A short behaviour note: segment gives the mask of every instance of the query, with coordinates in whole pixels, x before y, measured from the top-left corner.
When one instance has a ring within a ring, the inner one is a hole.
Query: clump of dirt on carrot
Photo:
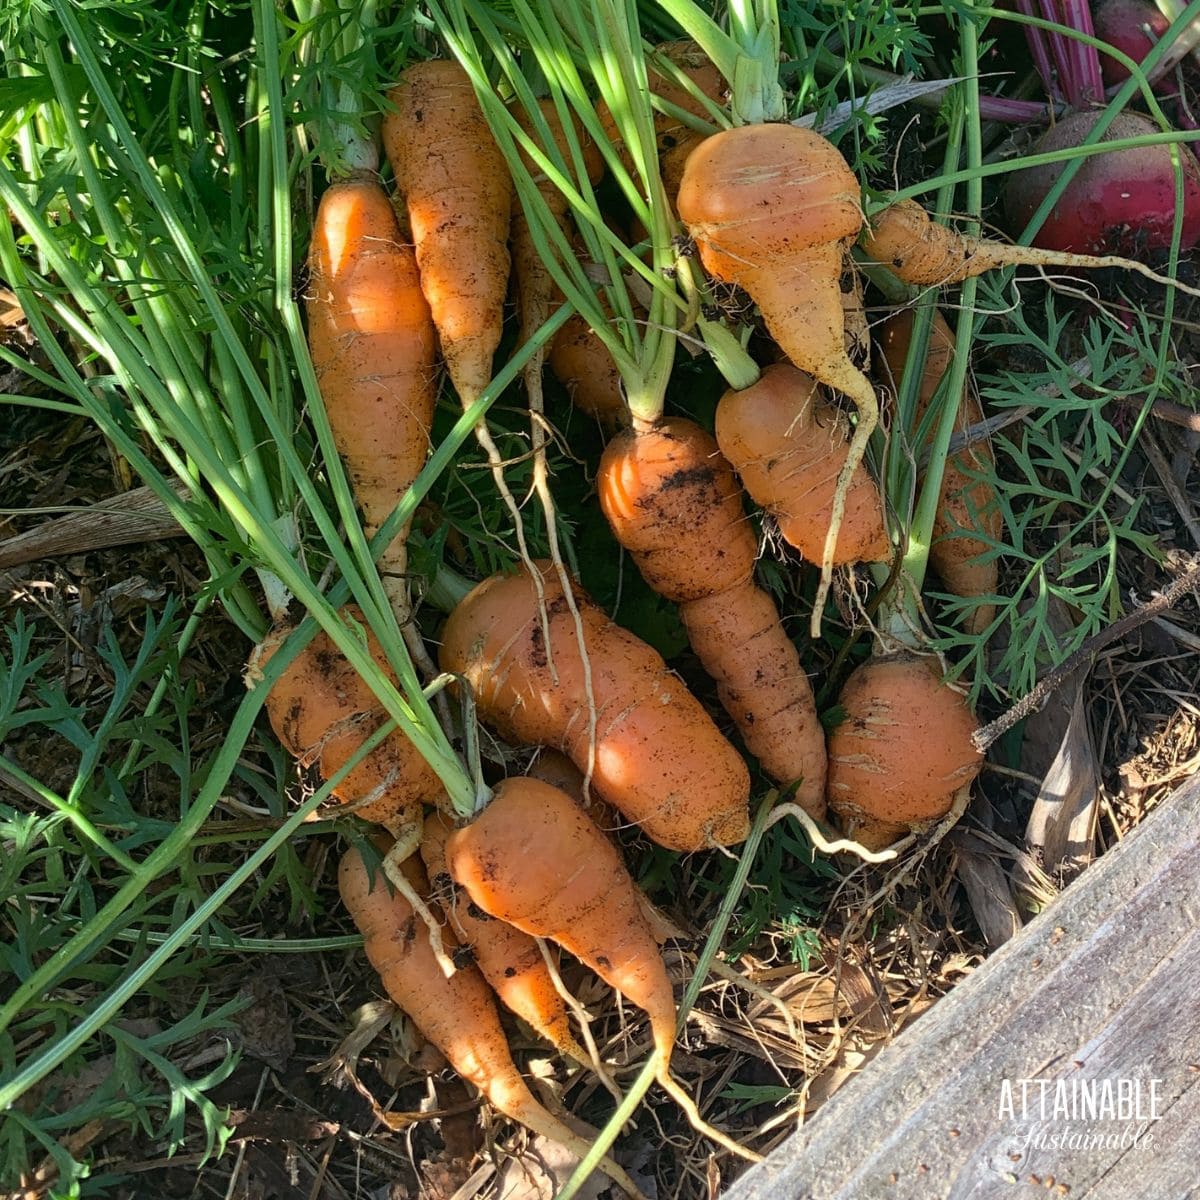
[[[819,564],[834,515],[836,487],[849,455],[848,422],[838,409],[823,395],[815,380],[785,362],[766,366],[757,382],[748,388],[726,391],[718,405],[715,422],[717,442],[753,499],[776,518],[783,538],[810,561]],[[891,553],[878,486],[861,464],[852,473],[832,559],[834,565],[887,560]]]
[[[343,903],[362,934],[366,955],[381,979],[385,990],[430,1042],[438,1048],[462,1078],[480,1090],[497,1110],[530,1130],[563,1145],[580,1158],[587,1154],[588,1143],[537,1102],[513,1063],[490,989],[477,969],[465,965],[447,977],[433,952],[427,928],[400,894],[391,894],[382,874],[373,879],[356,848],[344,855],[339,867],[339,889]],[[599,1167],[635,1198],[642,1195],[626,1172],[606,1157]],[[419,862],[410,858],[403,865],[404,874],[416,893],[427,896],[429,889]],[[452,952],[456,944],[449,928],[442,935]]]
[[[994,470],[994,455],[986,441],[950,455],[946,460],[929,561],[950,593],[967,598],[995,595],[999,577],[998,560],[981,558],[1001,535],[1003,523],[994,488],[986,477]],[[935,313],[928,352],[922,371],[917,398],[917,419],[924,413],[954,358],[954,336],[942,313]],[[879,330],[879,348],[894,387],[900,384],[911,338],[914,318],[912,310],[900,309],[885,320]],[[959,402],[954,428],[959,433],[983,420],[982,408],[970,388],[965,386]],[[994,615],[994,606],[985,604],[973,609],[964,625],[968,632],[978,633],[987,628]],[[969,537],[968,531],[977,531],[981,537]]]
[[[390,200],[376,179],[364,175],[331,185],[323,195],[317,211],[309,257],[310,280],[306,300],[310,352],[333,434],[364,518],[364,532],[370,538],[390,514],[425,462],[436,395],[436,335],[428,305],[420,289],[413,246],[405,244]],[[407,529],[402,529],[382,554],[378,565],[392,604],[402,611],[408,607],[405,585]]]
[[[748,832],[749,775],[745,763],[697,701],[653,649],[616,624],[580,590],[575,589],[591,671],[590,699],[575,625],[555,569],[537,562],[546,604],[543,620],[534,579],[528,571],[486,579],[460,602],[444,626],[440,659],[443,670],[460,675],[471,686],[479,717],[516,745],[549,745],[563,751],[587,773],[595,718],[592,787],[651,838],[667,848],[688,852],[743,841]]]
[[[798,784],[795,801],[816,817],[824,811],[825,742],[810,685],[795,646],[783,628],[774,602],[753,580],[758,543],[742,508],[741,489],[712,436],[687,419],[669,418],[648,429],[623,431],[611,440],[602,457],[597,478],[600,504],[618,540],[630,553],[649,586],[678,605],[692,647],[717,683],[721,702],[734,719],[746,745],[769,775],[785,785]]]
[[[837,701],[845,716],[829,735],[829,769],[827,791],[829,806],[850,835],[872,851],[887,846],[905,833],[925,826],[950,812],[957,794],[971,783],[981,768],[983,758],[971,739],[978,726],[965,695],[943,681],[938,659],[929,655],[903,652],[873,657],[850,674]]]

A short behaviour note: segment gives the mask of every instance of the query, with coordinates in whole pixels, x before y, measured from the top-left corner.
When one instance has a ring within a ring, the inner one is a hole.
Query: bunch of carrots
[[[465,409],[489,391],[512,286],[524,343],[540,342],[524,368],[528,402],[540,418],[542,363],[611,435],[597,470],[598,505],[649,586],[673,603],[743,747],[788,800],[777,815],[801,820],[815,844],[880,860],[906,838],[960,811],[981,764],[974,711],[925,642],[919,604],[925,561],[905,573],[877,624],[875,652],[844,681],[840,723],[825,735],[801,653],[774,601],[757,583],[749,499],[774,518],[784,539],[822,572],[811,632],[818,635],[833,567],[873,563],[880,581],[908,558],[906,519],[872,474],[867,452],[890,399],[913,370],[918,422],[951,372],[955,337],[938,312],[915,350],[914,308],[901,305],[880,327],[874,364],[860,361],[849,343],[841,281],[856,249],[903,286],[941,287],[1015,259],[1003,244],[961,236],[909,201],[864,212],[860,182],[830,141],[786,121],[770,37],[740,45],[696,10],[691,41],[647,50],[624,8],[606,4],[612,63],[642,110],[622,111],[598,77],[578,76],[596,103],[572,109],[553,71],[579,70],[552,50],[579,33],[553,29],[539,96],[502,49],[492,78],[473,38],[504,46],[482,5],[430,5],[445,36],[444,54],[405,67],[389,94],[381,133],[395,188],[390,194],[366,152],[352,157],[320,198],[309,256],[308,341],[323,401],[368,537],[380,530],[425,465],[441,371]],[[552,537],[549,558],[530,558],[520,534],[520,508],[507,496],[525,561],[472,587],[446,576],[439,591],[454,594],[434,667],[413,622],[403,527],[376,548],[383,587],[431,690],[446,687],[461,700],[472,800],[452,799],[445,765],[428,763],[325,635],[312,640],[273,687],[267,703],[272,728],[289,751],[329,781],[344,809],[379,828],[372,851],[349,850],[339,868],[340,893],[388,994],[502,1114],[583,1154],[586,1142],[536,1100],[514,1066],[497,1011],[498,1002],[569,1058],[604,1075],[603,1064],[578,1040],[547,942],[571,954],[649,1017],[655,1077],[705,1133],[731,1152],[754,1156],[705,1122],[669,1072],[677,1015],[655,915],[632,880],[612,832],[626,826],[681,854],[739,845],[748,836],[751,773],[744,755],[655,651],[616,623],[573,582],[558,552],[543,456],[535,473]],[[976,443],[927,466],[918,485],[937,494],[927,559],[947,590],[976,600],[968,625],[984,634],[997,591],[1000,526],[987,443]],[[711,431],[664,408],[677,340],[687,332],[703,343],[728,382]],[[484,781],[473,747],[477,720],[514,747],[542,749],[555,774]],[[709,315],[712,285],[736,285],[749,296],[779,356],[761,365],[744,352],[745,331]],[[592,189],[607,170],[633,203],[635,233],[604,224]],[[967,388],[940,404],[959,433],[980,423],[980,406]],[[1089,266],[1101,260],[1020,251],[1019,261]],[[504,469],[482,419],[477,432],[502,488]],[[255,652],[259,669],[290,628],[284,623]],[[631,1195],[636,1184],[608,1158],[601,1167]],[[386,669],[381,647],[365,634],[368,653]]]

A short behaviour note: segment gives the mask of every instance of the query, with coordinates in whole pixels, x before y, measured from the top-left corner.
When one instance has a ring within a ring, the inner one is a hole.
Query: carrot
[[[978,475],[994,470],[994,455],[986,442],[947,457],[930,551],[930,562],[950,592],[963,598],[993,595],[998,587],[999,567],[995,558],[979,561],[1002,532],[1003,520],[992,484]],[[917,417],[924,413],[954,357],[954,337],[942,314],[935,312],[929,348],[919,385]],[[914,320],[912,309],[899,309],[883,323],[878,342],[886,365],[896,386],[902,377]],[[957,412],[954,431],[964,430],[984,419],[981,406],[970,388],[964,387]],[[988,627],[994,614],[994,605],[980,605],[971,612],[965,627],[975,634]],[[962,536],[963,531],[976,530],[982,537]]]
[[[592,676],[591,695],[585,687],[582,655],[561,582],[547,562],[536,563],[546,600],[544,619],[539,609],[536,583],[527,568],[511,576],[494,576],[481,583],[458,604],[444,627],[440,659],[443,670],[462,676],[472,689],[479,715],[515,744],[548,745],[563,751],[586,773],[591,757],[594,712],[594,768],[590,779],[597,792],[660,845],[683,852],[739,843],[747,837],[749,778],[745,764],[698,703],[653,649],[617,625],[579,590],[575,590]]]
[[[690,641],[706,670],[717,681],[719,698],[736,723],[746,745],[770,776],[785,784],[798,784],[796,800],[815,817],[824,812],[825,742],[810,685],[795,646],[784,630],[774,601],[753,582],[758,543],[742,509],[741,489],[713,438],[692,421],[672,417],[652,427],[618,433],[605,450],[596,479],[600,504],[618,540],[632,555],[645,580],[655,591],[678,604]]]
[[[582,1159],[590,1146],[536,1101],[513,1063],[488,985],[475,967],[464,967],[446,978],[434,956],[426,927],[416,918],[409,903],[399,894],[390,894],[382,878],[373,881],[359,852],[353,848],[342,858],[339,868],[339,889],[343,903],[363,936],[365,953],[393,1001],[407,1014],[427,1040],[438,1048],[461,1077],[478,1088],[497,1110],[530,1130],[561,1144]],[[627,1174],[606,1156],[599,1167],[633,1197],[642,1195]],[[428,891],[420,865],[411,858],[403,866],[412,888],[421,893]],[[445,939],[453,946],[453,934],[447,929]]]
[[[868,256],[887,267],[903,282],[918,286],[939,286],[964,280],[1002,266],[1036,265],[1075,268],[1117,268],[1134,271],[1152,280],[1195,295],[1199,292],[1157,273],[1144,264],[1114,255],[1097,256],[1012,245],[990,239],[968,236],[933,221],[929,214],[913,200],[902,200],[873,216],[861,245]]]
[[[265,707],[273,730],[284,747],[304,765],[313,765],[324,780],[332,777],[388,718],[372,692],[324,631],[318,633],[292,662],[268,694]],[[421,804],[433,803],[443,795],[443,784],[406,736],[395,730],[356,765],[334,792],[338,800],[365,820],[395,829],[421,816]],[[253,651],[248,676],[260,672],[291,631],[290,627],[278,624]],[[391,676],[382,648],[368,631],[368,648],[375,661]],[[352,607],[342,611],[353,620],[363,622],[362,614]]]
[[[444,899],[441,907],[447,912],[457,943],[471,954],[472,960],[503,1005],[564,1054],[587,1065],[590,1059],[571,1034],[565,1002],[556,989],[540,949],[532,937],[504,921],[489,916],[470,901],[451,897],[449,903]],[[443,814],[435,812],[426,819],[419,851],[436,895],[443,898],[454,886],[446,868],[445,847],[453,827]]]
[[[436,396],[436,336],[428,306],[420,289],[413,249],[404,243],[391,203],[376,179],[363,174],[332,185],[324,192],[317,212],[309,258],[310,282],[306,303],[310,352],[337,447],[344,460],[369,539],[384,522],[425,463]],[[378,559],[386,592],[399,612],[407,613],[407,590],[405,585],[407,528],[400,531]]]
[[[828,802],[850,835],[872,850],[885,846],[912,828],[920,828],[946,815],[962,790],[970,785],[982,766],[982,757],[971,740],[978,724],[964,695],[944,682],[936,658],[909,651],[871,658],[849,676],[838,700],[845,717],[829,736]]]
[[[510,261],[507,247],[513,189],[510,174],[481,111],[467,73],[454,62],[435,60],[410,65],[387,97],[395,109],[382,120],[385,149],[410,218],[422,289],[429,303],[450,378],[465,407],[474,401],[491,380],[493,358],[501,337]]]
[[[655,938],[645,919],[635,885],[616,850],[569,797],[551,785],[527,778],[510,778],[499,784],[489,805],[470,824],[452,833],[446,844],[446,861],[454,878],[481,909],[533,936],[549,938],[578,959],[649,1016],[657,1080],[678,1101],[681,1091],[669,1074],[677,1017],[671,985]],[[747,1153],[716,1130],[704,1130],[737,1153]],[[699,1116],[684,1092],[685,1109],[695,1121]]]
[[[858,421],[837,480],[821,563],[822,579],[812,623],[817,627],[831,578],[837,537],[854,479],[879,415],[873,387],[848,356],[844,340],[845,315],[839,283],[846,250],[862,229],[858,182],[838,150],[819,134],[788,124],[757,124],[728,129],[704,140],[688,158],[678,198],[678,213],[695,242],[704,268],[714,278],[743,287],[759,307],[768,330],[795,367],[850,397],[858,411]]]
[[[783,538],[811,562],[820,562],[833,520],[837,487],[850,451],[845,418],[822,395],[814,380],[785,362],[766,366],[757,383],[748,388],[727,391],[718,403],[715,422],[717,442],[753,499],[776,518]],[[886,560],[891,553],[878,486],[861,464],[853,471],[832,559],[834,564]]]
[[[546,358],[551,371],[566,390],[573,405],[609,429],[629,422],[629,415],[623,391],[620,373],[607,346],[580,315],[572,314],[553,339]]]

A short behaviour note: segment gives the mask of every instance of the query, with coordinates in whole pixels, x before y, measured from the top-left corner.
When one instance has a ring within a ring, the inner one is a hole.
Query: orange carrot
[[[445,847],[453,826],[443,814],[435,812],[426,819],[419,851],[437,896],[443,900],[441,907],[447,913],[458,944],[470,952],[474,963],[505,1007],[525,1021],[537,1033],[569,1057],[587,1064],[587,1056],[571,1034],[565,1003],[558,992],[535,939],[506,922],[487,915],[470,900],[446,895],[454,886],[446,868]]]
[[[740,842],[747,836],[749,779],[745,763],[657,652],[614,623],[577,588],[576,592],[591,670],[595,754],[592,787],[660,845],[685,852]],[[528,571],[486,579],[458,604],[443,630],[441,668],[462,676],[472,688],[479,716],[516,744],[553,746],[564,751],[585,772],[588,767],[593,733],[578,637],[557,573],[546,563],[538,563],[546,605],[543,621],[534,580]]]
[[[742,509],[741,490],[713,438],[692,421],[676,418],[661,420],[654,428],[618,433],[601,458],[597,481],[600,504],[617,538],[630,553],[649,586],[678,605],[690,641],[706,670],[717,682],[720,699],[734,719],[747,746],[769,775],[785,784],[799,783],[795,799],[815,817],[824,812],[825,742],[809,683],[795,646],[785,632],[772,599],[753,582],[758,543]]]
[[[500,341],[510,264],[507,247],[513,187],[508,168],[485,120],[466,72],[454,62],[434,60],[408,66],[388,97],[395,110],[384,115],[383,134],[386,152],[407,208],[415,242],[421,285],[430,307],[450,378],[464,405],[473,402],[491,380],[493,357]]]
[[[879,849],[913,828],[921,828],[949,813],[958,793],[977,776],[983,759],[971,740],[978,724],[964,695],[944,682],[936,658],[904,652],[870,659],[849,676],[838,702],[846,715],[829,736],[828,801],[850,835],[870,849]]]
[[[420,290],[413,247],[404,244],[391,203],[376,179],[362,175],[329,186],[318,207],[309,258],[310,282],[306,304],[310,352],[332,430],[364,519],[364,532],[370,538],[386,519],[425,463],[436,395],[435,378],[436,337],[428,306]],[[401,530],[380,557],[379,568],[388,594],[401,609],[408,609],[405,584],[407,528]]]
[[[372,692],[328,636],[320,631],[273,685],[265,704],[272,728],[285,748],[305,765],[315,766],[323,780],[332,777],[388,718]],[[443,786],[430,766],[403,734],[394,730],[353,769],[336,789],[335,796],[363,819],[394,829],[420,816],[422,803],[433,803],[443,795]],[[249,668],[250,677],[262,669],[289,634],[290,627],[276,626],[254,651]],[[368,631],[368,648],[374,660],[391,677],[382,648]],[[362,614],[352,607],[343,611],[351,619],[362,622]]]
[[[619,812],[596,794],[590,787],[585,789],[585,778],[582,772],[563,752],[544,746],[526,770],[526,775],[555,787],[576,801],[599,829],[607,834],[612,834],[622,826],[623,820]]]
[[[718,404],[715,423],[717,442],[753,499],[777,519],[783,538],[810,561],[819,563],[833,519],[837,485],[849,454],[846,421],[837,408],[824,398],[814,380],[785,362],[767,366],[756,383],[745,389],[727,391]],[[891,554],[878,487],[861,464],[852,474],[832,560],[836,564],[886,560]]]
[[[445,857],[451,873],[481,909],[533,935],[550,939],[586,964],[608,984],[649,1015],[657,1080],[679,1101],[681,1090],[668,1073],[676,1032],[676,1010],[671,986],[657,943],[643,913],[636,886],[615,849],[570,798],[557,789],[532,778],[512,778],[499,784],[490,803],[474,821],[449,836]],[[738,1153],[746,1152],[713,1129],[704,1130]],[[685,1093],[683,1099],[690,1117],[699,1119]]]
[[[705,268],[714,278],[744,287],[761,311],[768,330],[792,364],[824,385],[845,393],[856,405],[859,419],[838,477],[821,563],[822,579],[812,623],[816,631],[831,578],[837,534],[854,478],[879,415],[873,386],[848,357],[844,339],[845,316],[839,283],[846,249],[858,235],[862,224],[858,183],[839,151],[820,135],[790,124],[743,125],[704,139],[688,158],[678,198],[678,212],[694,240]]]
[[[629,422],[629,415],[619,371],[608,348],[581,316],[573,313],[552,340],[547,359],[550,369],[566,390],[574,406],[610,429]]]
[[[465,967],[446,977],[433,953],[427,929],[402,896],[390,893],[383,878],[372,879],[357,849],[345,854],[338,869],[341,898],[364,939],[364,950],[389,995],[431,1043],[439,1049],[461,1077],[479,1089],[497,1110],[529,1129],[570,1149],[578,1158],[587,1154],[588,1143],[542,1107],[534,1098],[513,1063],[488,985],[475,967]],[[641,1195],[627,1173],[606,1157],[600,1168],[633,1196]],[[417,893],[428,891],[420,865],[410,858],[403,866],[407,878]],[[454,946],[450,930],[444,934],[448,944]]]
[[[929,557],[931,564],[950,592],[963,598],[993,595],[998,587],[999,569],[997,559],[979,561],[1001,534],[1003,521],[992,485],[987,479],[976,477],[994,470],[994,457],[986,441],[947,457]],[[917,419],[925,412],[954,356],[954,337],[942,314],[935,313],[927,357],[922,372],[917,399]],[[881,326],[879,345],[895,386],[899,385],[912,336],[913,314],[911,309],[899,309]],[[959,432],[983,420],[983,413],[978,400],[969,388],[964,386],[954,427]],[[972,611],[964,627],[975,634],[988,627],[994,614],[994,605],[980,605]],[[978,531],[980,538],[961,535],[968,530]]]
[[[919,286],[936,286],[963,281],[998,267],[1028,265],[1091,269],[1116,268],[1135,271],[1154,281],[1176,287],[1192,295],[1196,291],[1158,274],[1140,262],[1117,256],[1097,256],[1012,245],[990,239],[969,236],[934,222],[928,213],[914,200],[902,200],[874,215],[862,243],[864,251],[875,261],[884,265],[904,282]]]

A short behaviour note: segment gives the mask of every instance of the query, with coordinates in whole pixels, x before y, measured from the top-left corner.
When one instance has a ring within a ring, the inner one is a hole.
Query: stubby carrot
[[[510,270],[508,240],[513,188],[510,172],[486,122],[466,72],[454,62],[433,60],[408,66],[387,96],[393,108],[383,119],[383,140],[412,228],[422,290],[428,300],[450,378],[464,405],[474,401],[491,380],[493,358],[502,334],[503,311]]]
[[[324,631],[319,633],[291,663],[267,696],[266,709],[272,728],[284,747],[304,764],[314,766],[324,780],[332,777],[355,754],[365,740],[386,722],[387,716],[370,689]],[[422,804],[435,803],[444,793],[440,780],[409,740],[397,729],[367,754],[335,790],[336,798],[364,819],[393,829],[420,816]],[[292,630],[282,625],[275,627],[254,651],[247,676],[253,678],[267,663]],[[390,677],[391,673],[380,645],[368,631],[368,647],[373,659]],[[351,620],[362,622],[362,614],[352,607],[343,611]]]
[[[994,488],[987,477],[994,469],[994,457],[987,441],[948,456],[945,465],[929,561],[949,591],[964,598],[994,595],[1000,578],[997,558],[982,559],[1002,533],[1003,520]],[[943,315],[935,312],[927,356],[922,371],[917,398],[917,417],[924,413],[954,357],[954,337]],[[900,309],[885,320],[879,330],[879,347],[895,386],[900,383],[911,337],[914,317],[911,309]],[[961,432],[984,419],[980,403],[969,387],[965,386],[958,405],[954,429]],[[985,603],[973,609],[964,625],[969,632],[978,633],[990,624],[995,607]],[[968,537],[968,531],[977,531],[981,537]]]
[[[869,849],[882,848],[913,828],[921,828],[948,814],[960,790],[969,785],[981,769],[982,759],[972,740],[978,724],[964,694],[944,682],[937,659],[929,655],[904,652],[871,658],[850,675],[837,701],[845,716],[829,736],[828,801],[848,833]]]
[[[785,362],[767,365],[756,383],[744,389],[727,391],[719,401],[715,421],[717,442],[753,499],[776,518],[783,538],[811,562],[820,563],[835,515],[836,491],[850,452],[849,433],[844,415],[824,396],[814,379]],[[832,557],[834,565],[885,560],[891,553],[878,486],[861,464],[852,471]]]

